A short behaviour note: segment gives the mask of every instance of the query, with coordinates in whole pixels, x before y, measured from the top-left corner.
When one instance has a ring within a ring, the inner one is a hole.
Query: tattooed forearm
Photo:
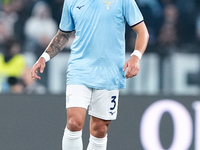
[[[46,49],[45,51],[49,54],[50,58],[52,58],[58,54],[59,52],[63,50],[67,43],[70,36],[72,32],[64,32],[60,30],[59,30],[56,35],[52,40],[49,45]]]

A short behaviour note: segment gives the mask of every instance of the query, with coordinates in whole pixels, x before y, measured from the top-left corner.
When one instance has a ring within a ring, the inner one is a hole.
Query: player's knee
[[[78,131],[82,130],[83,126],[83,123],[80,121],[76,119],[72,118],[70,118],[67,123],[67,128],[71,131]]]
[[[92,132],[95,137],[101,138],[105,137],[106,133],[107,135],[108,128],[108,124],[100,124],[96,123],[98,124],[94,124],[92,128],[93,131]]]
[[[107,130],[107,126],[102,126],[96,130],[96,137],[102,138],[106,135],[108,128]]]

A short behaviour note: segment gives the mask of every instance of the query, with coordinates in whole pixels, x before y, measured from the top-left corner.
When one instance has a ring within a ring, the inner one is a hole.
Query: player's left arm
[[[41,56],[33,66],[31,70],[31,75],[33,80],[36,79],[41,79],[41,77],[37,74],[39,70],[41,74],[42,73],[43,73],[45,67],[46,61],[47,61],[54,57],[60,52],[63,50],[67,43],[71,34],[72,34],[72,31],[68,32],[63,32],[65,31],[58,30],[57,34],[54,36],[50,43],[47,47],[44,52]],[[44,54],[46,55],[43,55]]]
[[[127,71],[125,75],[126,78],[130,78],[137,75],[140,69],[140,58],[138,57],[141,57],[145,51],[148,43],[149,38],[149,34],[146,26],[144,22],[144,21],[131,28],[136,32],[137,35],[135,43],[135,49],[133,54],[129,60],[124,64],[123,70],[124,72],[127,68]]]

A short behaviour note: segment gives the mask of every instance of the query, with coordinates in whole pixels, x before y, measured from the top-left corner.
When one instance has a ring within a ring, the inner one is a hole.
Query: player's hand
[[[137,75],[140,69],[140,59],[136,56],[134,55],[124,64],[123,71],[126,71],[125,77],[128,78],[130,78]],[[127,68],[127,72],[126,70]]]
[[[31,70],[31,77],[33,80],[37,79],[41,79],[40,75],[39,77],[38,74],[37,74],[39,70],[41,74],[42,73],[43,73],[45,66],[46,61],[45,60],[43,57],[40,57],[38,60],[33,66]]]

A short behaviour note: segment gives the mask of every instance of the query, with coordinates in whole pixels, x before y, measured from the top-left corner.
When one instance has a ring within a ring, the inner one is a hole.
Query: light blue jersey
[[[143,17],[134,0],[65,0],[63,10],[62,16],[60,24],[60,29],[67,32],[74,30],[76,32],[74,41],[71,47],[71,52],[68,65],[67,78],[67,84],[81,84],[85,85],[90,88],[111,90],[125,88],[125,78],[123,70],[123,66],[125,62],[125,25],[126,21],[131,27],[143,21]]]

